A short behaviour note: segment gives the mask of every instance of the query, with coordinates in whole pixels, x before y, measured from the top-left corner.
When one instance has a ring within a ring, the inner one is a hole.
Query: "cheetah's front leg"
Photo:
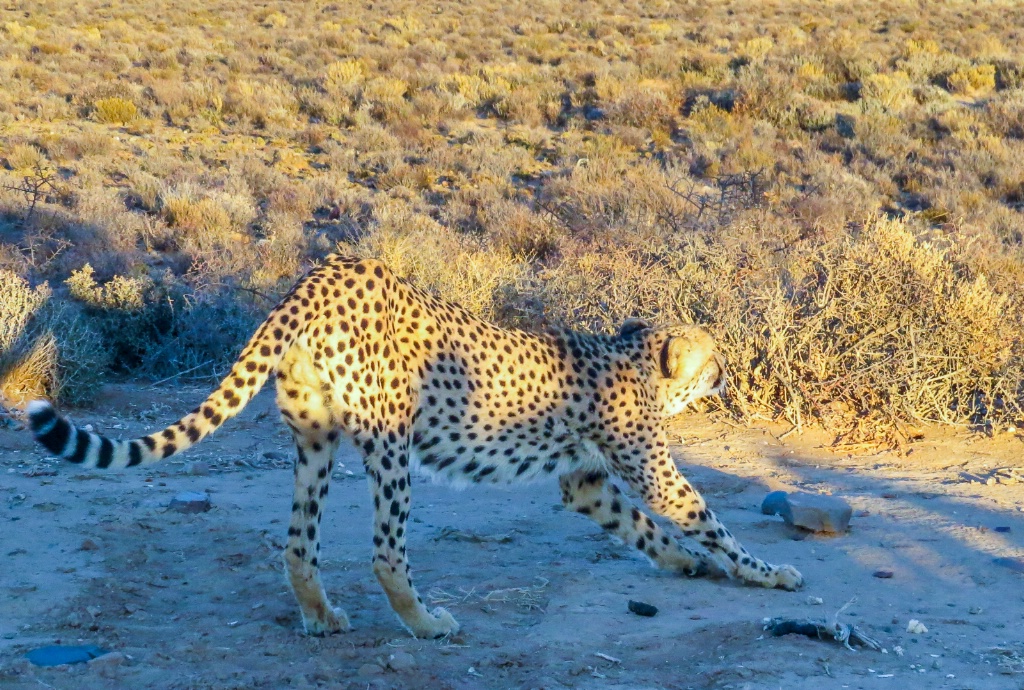
[[[657,513],[674,521],[687,537],[695,539],[709,551],[729,574],[744,581],[770,588],[779,588],[792,591],[802,586],[804,577],[790,565],[775,566],[755,557],[741,545],[717,518],[700,495],[678,471],[662,439],[656,438],[650,442],[620,451],[616,449],[607,450],[613,465],[641,495],[649,507]]]
[[[602,471],[581,470],[560,477],[563,504],[567,507],[589,517],[625,543],[638,549],[660,568],[693,577],[711,574],[723,574],[722,569],[704,554],[682,547],[646,514],[632,504],[617,486],[607,481],[607,474]]]

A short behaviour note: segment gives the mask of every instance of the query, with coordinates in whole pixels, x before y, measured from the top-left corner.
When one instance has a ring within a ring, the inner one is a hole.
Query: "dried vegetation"
[[[938,3],[846,1],[827,5],[797,0],[668,2],[413,3],[403,0],[361,3],[134,0],[118,3],[13,0],[0,10],[0,268],[1,394],[8,405],[41,392],[75,398],[84,372],[106,368],[158,376],[220,373],[255,320],[309,262],[336,248],[377,255],[424,286],[505,324],[611,329],[629,315],[705,323],[723,342],[735,373],[727,408],[741,418],[780,418],[871,435],[922,422],[987,424],[1020,420],[1024,393],[1024,68],[1020,48],[1024,11],[1015,3]],[[53,324],[57,315],[79,328],[73,347]]]

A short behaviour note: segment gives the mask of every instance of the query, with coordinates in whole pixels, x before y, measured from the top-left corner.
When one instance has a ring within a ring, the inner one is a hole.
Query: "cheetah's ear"
[[[620,338],[628,336],[638,332],[652,327],[648,321],[638,318],[627,318],[620,328],[618,335]]]
[[[692,350],[693,342],[687,336],[675,336],[667,339],[662,347],[660,355],[660,366],[662,375],[666,378],[677,379],[682,376],[686,367],[688,356]]]

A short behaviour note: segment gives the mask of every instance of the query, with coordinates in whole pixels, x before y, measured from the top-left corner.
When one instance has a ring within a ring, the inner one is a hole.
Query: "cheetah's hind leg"
[[[331,607],[320,578],[319,567],[320,545],[320,524],[329,487],[336,442],[311,441],[296,433],[298,456],[295,466],[295,485],[287,545],[284,553],[289,582],[299,604],[305,631],[311,635],[325,635],[348,631],[351,627],[344,611]]]

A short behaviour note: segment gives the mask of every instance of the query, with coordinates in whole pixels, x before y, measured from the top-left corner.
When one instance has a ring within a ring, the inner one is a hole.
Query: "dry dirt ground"
[[[584,517],[562,511],[555,482],[506,489],[476,486],[461,491],[423,481],[415,489],[409,549],[418,586],[425,597],[448,608],[464,627],[458,635],[438,641],[414,640],[400,627],[369,569],[370,501],[357,458],[348,452],[337,468],[324,527],[324,580],[335,602],[347,610],[355,630],[325,639],[304,638],[279,557],[289,511],[291,449],[266,391],[220,433],[183,456],[141,472],[84,472],[46,458],[33,447],[27,430],[0,429],[0,687],[9,688],[995,688],[1024,688],[1024,576],[993,559],[1024,556],[1024,488],[1004,469],[1021,465],[1021,435],[982,436],[932,431],[905,456],[889,452],[848,456],[823,449],[824,439],[792,434],[779,442],[777,429],[737,429],[694,415],[680,421],[676,460],[750,550],[776,563],[792,563],[804,573],[808,585],[798,593],[764,590],[722,581],[690,580],[659,573]],[[154,389],[109,387],[99,406],[73,416],[105,433],[130,436],[172,420],[205,396],[200,389]],[[856,511],[849,534],[831,538],[796,535],[777,518],[760,515],[758,507],[767,489],[830,492],[847,498]],[[842,617],[880,638],[887,652],[857,651],[802,637],[765,638],[761,620],[774,616],[829,618],[854,597]],[[59,642],[96,644],[123,654],[123,662],[36,669],[22,657],[27,650]],[[181,515],[165,506],[180,491],[208,491],[214,507],[207,513]],[[644,619],[627,611],[630,598],[657,605],[658,616]],[[926,634],[907,633],[911,618],[925,623]],[[889,580],[872,576],[877,570],[893,571]]]

